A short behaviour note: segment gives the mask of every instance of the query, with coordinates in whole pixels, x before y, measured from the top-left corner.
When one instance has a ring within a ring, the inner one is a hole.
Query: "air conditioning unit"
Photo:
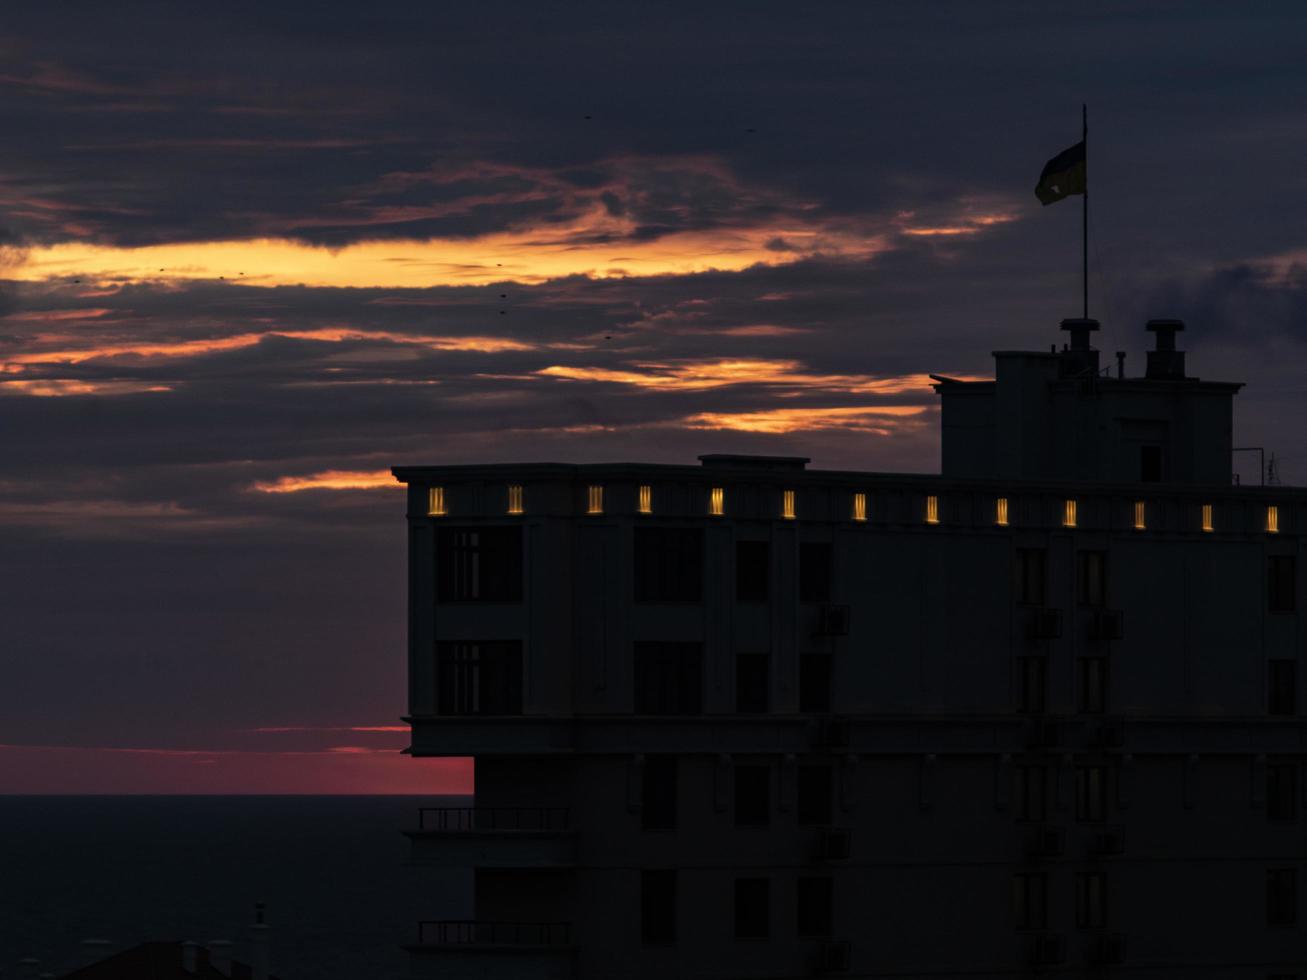
[[[1062,634],[1062,617],[1061,610],[1055,609],[1037,609],[1031,615],[1028,625],[1028,634],[1031,639],[1051,639],[1060,638]]]
[[[1060,734],[1060,727],[1058,722],[1052,719],[1044,717],[1031,717],[1026,720],[1025,743],[1028,748],[1053,748],[1059,744]]]
[[[851,848],[851,831],[847,828],[822,828],[818,833],[814,855],[818,860],[844,860],[850,858]]]
[[[817,949],[814,965],[814,972],[818,974],[845,973],[851,969],[851,943],[846,940],[832,940],[821,943]]]
[[[1065,941],[1061,934],[1050,933],[1031,935],[1028,950],[1028,959],[1031,964],[1039,966],[1050,965],[1058,965],[1064,963],[1066,958]]]
[[[1100,856],[1119,855],[1124,852],[1124,827],[1119,825],[1098,829],[1090,836],[1088,849],[1091,855]]]
[[[1124,743],[1124,721],[1119,718],[1110,718],[1098,722],[1093,729],[1092,737],[1094,745],[1101,748],[1120,748]]]
[[[1090,640],[1099,641],[1105,641],[1120,640],[1123,635],[1123,615],[1121,611],[1107,610],[1097,610],[1088,621],[1088,635]]]
[[[1028,857],[1054,857],[1061,856],[1065,849],[1065,839],[1063,830],[1058,827],[1041,825],[1028,828],[1025,843],[1025,850]]]
[[[1112,965],[1121,964],[1125,958],[1125,936],[1115,933],[1097,933],[1091,937],[1087,952],[1087,960],[1094,965]]]
[[[847,636],[849,632],[850,607],[846,605],[823,604],[818,609],[816,635],[832,637]]]
[[[832,748],[846,747],[848,743],[848,723],[843,719],[827,717],[816,719],[814,734],[814,741],[817,747]]]

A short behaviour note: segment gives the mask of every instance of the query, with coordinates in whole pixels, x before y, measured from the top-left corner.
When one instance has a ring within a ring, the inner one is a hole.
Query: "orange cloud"
[[[929,376],[922,374],[879,377],[868,375],[823,374],[804,371],[800,361],[789,359],[722,359],[713,361],[639,362],[634,365],[639,371],[580,366],[554,365],[538,370],[537,374],[564,380],[616,383],[655,389],[686,390],[703,390],[742,384],[756,384],[819,388],[829,391],[863,394],[893,395],[916,391],[925,392],[931,383]]]
[[[783,434],[792,432],[836,429],[888,436],[903,428],[906,423],[916,423],[929,410],[923,406],[850,406],[823,408],[788,408],[736,413],[699,413],[683,420],[689,427],[699,429],[722,429],[770,434]]]
[[[34,379],[0,381],[0,394],[15,393],[38,397],[57,397],[77,395],[121,395],[148,392],[165,392],[173,390],[171,386],[130,381],[88,381],[73,379]]]
[[[250,489],[266,493],[289,493],[319,489],[341,490],[353,489],[401,488],[402,484],[398,483],[389,470],[365,471],[328,470],[300,476],[286,476],[270,481],[255,482]]]

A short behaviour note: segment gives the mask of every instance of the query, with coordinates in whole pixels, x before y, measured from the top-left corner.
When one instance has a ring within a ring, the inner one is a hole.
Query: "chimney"
[[[255,922],[252,928],[251,957],[252,980],[268,980],[269,973],[268,927],[265,921],[265,907],[263,903],[257,903],[255,907]]]
[[[231,977],[232,941],[224,939],[215,939],[208,942],[210,957],[210,964],[216,971],[224,976]]]
[[[185,972],[189,974],[193,974],[197,973],[199,965],[199,945],[193,941],[187,940],[182,945],[182,967]]]
[[[1091,346],[1090,335],[1100,329],[1098,321],[1094,319],[1082,318],[1072,318],[1061,321],[1061,329],[1071,334],[1069,347],[1064,347],[1060,373],[1063,377],[1083,374],[1098,375],[1098,351]]]
[[[1146,329],[1155,334],[1156,342],[1155,349],[1147,352],[1146,378],[1159,380],[1184,379],[1185,373],[1184,352],[1176,349],[1176,333],[1184,329],[1183,321],[1176,319],[1153,319],[1148,321]]]
[[[1117,351],[1115,355],[1117,362],[1117,379],[1124,379],[1124,368],[1126,356],[1126,352],[1122,351]]]

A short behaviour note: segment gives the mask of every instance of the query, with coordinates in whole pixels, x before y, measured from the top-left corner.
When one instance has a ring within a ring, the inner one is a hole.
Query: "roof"
[[[183,942],[147,942],[120,952],[94,963],[61,975],[60,980],[252,980],[252,968],[248,965],[232,959],[229,973],[220,972],[210,963],[209,950],[203,946],[197,946],[196,969],[192,971],[185,970]],[[279,980],[275,976],[268,980]]]

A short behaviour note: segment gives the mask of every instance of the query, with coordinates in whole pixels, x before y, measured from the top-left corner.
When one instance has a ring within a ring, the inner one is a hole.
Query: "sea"
[[[0,978],[23,977],[18,962],[29,957],[40,960],[39,972],[59,976],[77,963],[83,939],[107,939],[116,950],[149,940],[231,940],[233,958],[249,962],[249,937],[257,903],[264,903],[269,932],[272,974],[283,980],[402,980],[408,962],[401,945],[415,941],[418,920],[470,918],[471,873],[410,866],[404,830],[416,826],[418,807],[471,805],[465,797],[351,796],[0,796]]]

